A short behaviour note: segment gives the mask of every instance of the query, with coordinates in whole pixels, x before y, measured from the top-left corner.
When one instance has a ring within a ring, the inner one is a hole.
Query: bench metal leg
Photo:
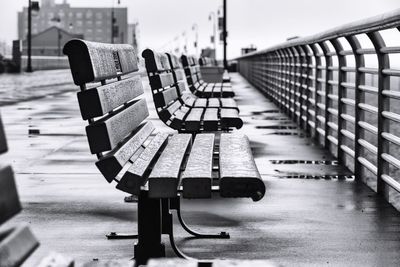
[[[196,231],[191,229],[185,222],[183,218],[181,213],[180,202],[180,198],[178,197],[174,199],[171,199],[171,209],[175,209],[176,210],[178,219],[180,223],[184,230],[196,238],[214,238],[225,239],[229,239],[230,237],[229,233],[225,232],[226,231],[221,232],[218,234],[210,234],[200,233]]]
[[[195,258],[193,258],[187,255],[180,250],[177,246],[174,239],[173,228],[173,216],[170,211],[171,210],[170,203],[170,199],[162,199],[162,229],[162,233],[167,235],[168,233],[171,246],[174,252],[178,257],[190,260],[195,260]]]
[[[165,257],[165,247],[161,240],[162,228],[161,207],[161,203],[160,199],[152,199],[148,198],[148,191],[142,190],[139,195],[138,208],[138,241],[135,245],[134,250],[134,255],[136,262],[138,265],[147,263],[148,259],[153,258]]]

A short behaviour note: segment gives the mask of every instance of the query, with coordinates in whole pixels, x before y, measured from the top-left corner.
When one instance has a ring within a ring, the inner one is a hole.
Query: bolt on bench
[[[187,88],[184,72],[177,56],[164,53],[157,53],[149,49],[145,49],[142,54],[144,58],[154,102],[159,118],[168,126],[180,132],[187,132],[192,133],[206,131],[216,131],[221,130],[228,131],[233,128],[240,129],[244,123],[239,117],[239,110],[235,101],[231,98],[199,98],[192,94]]]
[[[226,232],[214,235],[196,233],[185,225],[180,213],[180,197],[189,198],[212,198],[212,191],[219,192],[221,197],[248,197],[256,201],[262,199],[265,193],[265,186],[256,167],[250,148],[248,138],[239,134],[198,134],[195,138],[190,134],[176,134],[169,136],[164,133],[156,133],[153,124],[145,120],[149,113],[145,99],[139,97],[144,93],[140,76],[135,74],[138,70],[136,55],[132,46],[126,45],[96,43],[76,39],[67,43],[62,51],[68,56],[74,82],[82,90],[77,94],[82,117],[89,122],[86,132],[91,153],[97,155],[98,159],[96,165],[108,182],[116,181],[118,189],[131,194],[138,195],[138,241],[133,252],[137,263],[143,264],[150,258],[165,256],[165,248],[161,241],[161,234],[169,235],[171,246],[179,257],[187,257],[175,246],[173,232],[173,218],[171,210],[176,210],[180,222],[185,230],[196,237],[205,238],[230,238]],[[213,186],[214,181],[218,186]]]
[[[197,60],[190,56],[182,55],[181,58],[182,64],[184,68],[186,76],[187,82],[191,91],[196,95],[200,97],[206,98],[211,97],[234,97],[235,95],[232,89],[230,82],[212,83],[208,83],[203,81],[202,77],[199,64],[198,65]]]

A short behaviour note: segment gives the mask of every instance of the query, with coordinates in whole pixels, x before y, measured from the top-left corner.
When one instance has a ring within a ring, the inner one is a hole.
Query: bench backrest
[[[205,66],[206,67],[214,66],[218,66],[218,64],[216,60],[217,59],[213,59],[208,57],[202,57],[199,59],[199,63],[201,67]]]
[[[181,98],[187,89],[184,72],[178,58],[174,56],[174,60],[172,62],[168,53],[157,53],[150,49],[147,49],[143,51],[142,55],[145,60],[145,64],[156,109],[160,119],[168,125],[170,125],[171,116],[181,107],[183,103]]]
[[[82,118],[89,122],[86,131],[91,153],[97,154],[98,158],[96,165],[105,178],[110,183],[114,180],[118,182],[117,188],[126,192],[130,191],[118,176],[123,168],[141,147],[154,129],[153,123],[145,121],[149,113],[145,99],[139,97],[144,93],[140,75],[134,75],[138,70],[137,57],[133,46],[122,44],[104,44],[75,39],[68,42],[62,50],[68,57],[74,82],[82,90],[77,94]]]
[[[200,67],[195,58],[191,56],[182,55],[181,57],[181,61],[184,69],[187,81],[189,88],[194,87],[192,86],[197,87],[199,83],[203,83],[202,76],[201,77]]]

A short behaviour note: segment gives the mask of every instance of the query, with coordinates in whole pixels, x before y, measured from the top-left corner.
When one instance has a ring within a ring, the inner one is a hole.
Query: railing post
[[[290,78],[290,63],[289,56],[286,50],[287,49],[282,49],[282,53],[284,54],[284,70],[285,68],[284,74],[285,72],[284,79],[284,87],[285,109],[286,113],[290,118],[290,82],[289,84]]]
[[[293,99],[294,119],[297,124],[301,126],[301,120],[300,116],[301,112],[300,94],[300,88],[299,83],[300,85],[301,69],[301,64],[299,60],[299,54],[296,47],[292,47],[288,48],[292,51],[293,61],[293,67],[294,65],[293,72],[293,78],[295,79],[292,79],[293,83],[293,90],[294,88]],[[298,106],[299,110],[297,111]]]
[[[331,42],[335,50],[338,60],[338,83],[337,87],[338,91],[338,121],[337,138],[338,142],[337,147],[337,157],[339,163],[345,163],[344,153],[342,149],[343,140],[343,136],[341,131],[346,128],[346,121],[342,118],[342,114],[346,114],[346,107],[341,100],[347,96],[346,88],[341,84],[346,81],[346,72],[342,68],[346,66],[346,60],[345,56],[341,54],[343,50],[343,47],[338,39],[333,39],[329,41]]]
[[[357,181],[361,180],[361,165],[359,161],[359,156],[360,158],[362,148],[359,143],[359,139],[364,139],[364,133],[362,129],[359,125],[359,121],[364,121],[364,115],[363,111],[359,108],[359,104],[365,102],[365,93],[359,89],[360,84],[365,84],[365,74],[358,69],[365,66],[365,62],[364,55],[357,52],[357,50],[361,48],[361,46],[356,36],[349,36],[346,38],[349,43],[352,49],[355,60],[355,82],[354,86],[355,94],[355,121],[354,125],[355,129],[355,135],[354,150],[355,154],[354,159],[354,174]]]
[[[313,94],[314,104],[314,131],[312,136],[319,142],[320,138],[319,137],[319,132],[317,131],[318,125],[318,108],[318,92],[317,94],[318,88],[318,75],[319,71],[318,66],[322,65],[321,64],[321,61],[318,50],[316,44],[312,43],[314,44],[310,44],[310,47],[313,53],[315,61],[314,72],[314,87],[313,85],[314,90]]]
[[[284,58],[282,53],[281,50],[277,50],[278,58],[278,71],[277,78],[278,93],[279,99],[279,106],[281,110],[284,110],[284,79],[284,67],[283,62],[284,64]]]
[[[378,141],[377,168],[377,192],[387,198],[388,189],[385,183],[382,179],[382,175],[388,173],[389,169],[389,165],[382,157],[382,153],[389,153],[389,145],[387,141],[382,137],[382,132],[389,132],[389,123],[384,117],[382,112],[390,110],[390,104],[389,99],[381,92],[390,86],[390,77],[383,74],[383,69],[390,69],[390,63],[388,54],[381,53],[381,48],[385,47],[385,43],[380,33],[378,32],[371,32],[366,34],[371,41],[374,46],[376,53],[378,61]]]
[[[324,145],[330,152],[329,138],[328,140],[329,134],[329,125],[328,127],[329,119],[329,114],[328,110],[330,101],[328,95],[330,91],[329,88],[329,84],[328,82],[331,77],[331,74],[329,70],[329,66],[332,66],[332,60],[331,56],[328,55],[329,51],[328,47],[324,42],[320,42],[319,44],[324,55],[325,59],[325,106],[324,115],[325,119],[324,128],[325,133],[324,140]]]

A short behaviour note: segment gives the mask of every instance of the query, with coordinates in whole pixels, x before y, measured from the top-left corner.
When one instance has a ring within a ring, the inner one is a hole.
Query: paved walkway
[[[303,135],[286,116],[280,113],[274,105],[238,75],[232,74],[232,81],[245,125],[240,131],[249,136],[256,161],[267,187],[266,195],[262,201],[254,203],[249,199],[220,199],[183,201],[183,213],[188,223],[205,232],[229,231],[232,237],[228,240],[201,240],[189,239],[179,225],[175,225],[178,244],[184,252],[194,257],[207,258],[268,259],[280,264],[290,266],[319,266],[323,265],[344,266],[398,266],[400,262],[400,214],[391,206],[378,197],[366,186],[354,182],[347,170],[337,165],[332,157]],[[75,93],[66,93],[8,106],[1,108],[11,149],[6,158],[13,164],[24,208],[23,212],[9,223],[28,222],[41,242],[41,246],[24,265],[32,266],[51,250],[61,252],[83,262],[94,258],[105,259],[115,258],[128,259],[133,256],[133,240],[107,241],[103,235],[109,231],[136,232],[136,204],[126,204],[122,201],[124,194],[106,182],[94,167],[95,157],[90,155],[84,131],[85,124],[80,117]],[[150,95],[146,94],[150,107],[150,117],[161,131],[172,132],[157,119]],[[175,256],[168,244],[168,256]]]

